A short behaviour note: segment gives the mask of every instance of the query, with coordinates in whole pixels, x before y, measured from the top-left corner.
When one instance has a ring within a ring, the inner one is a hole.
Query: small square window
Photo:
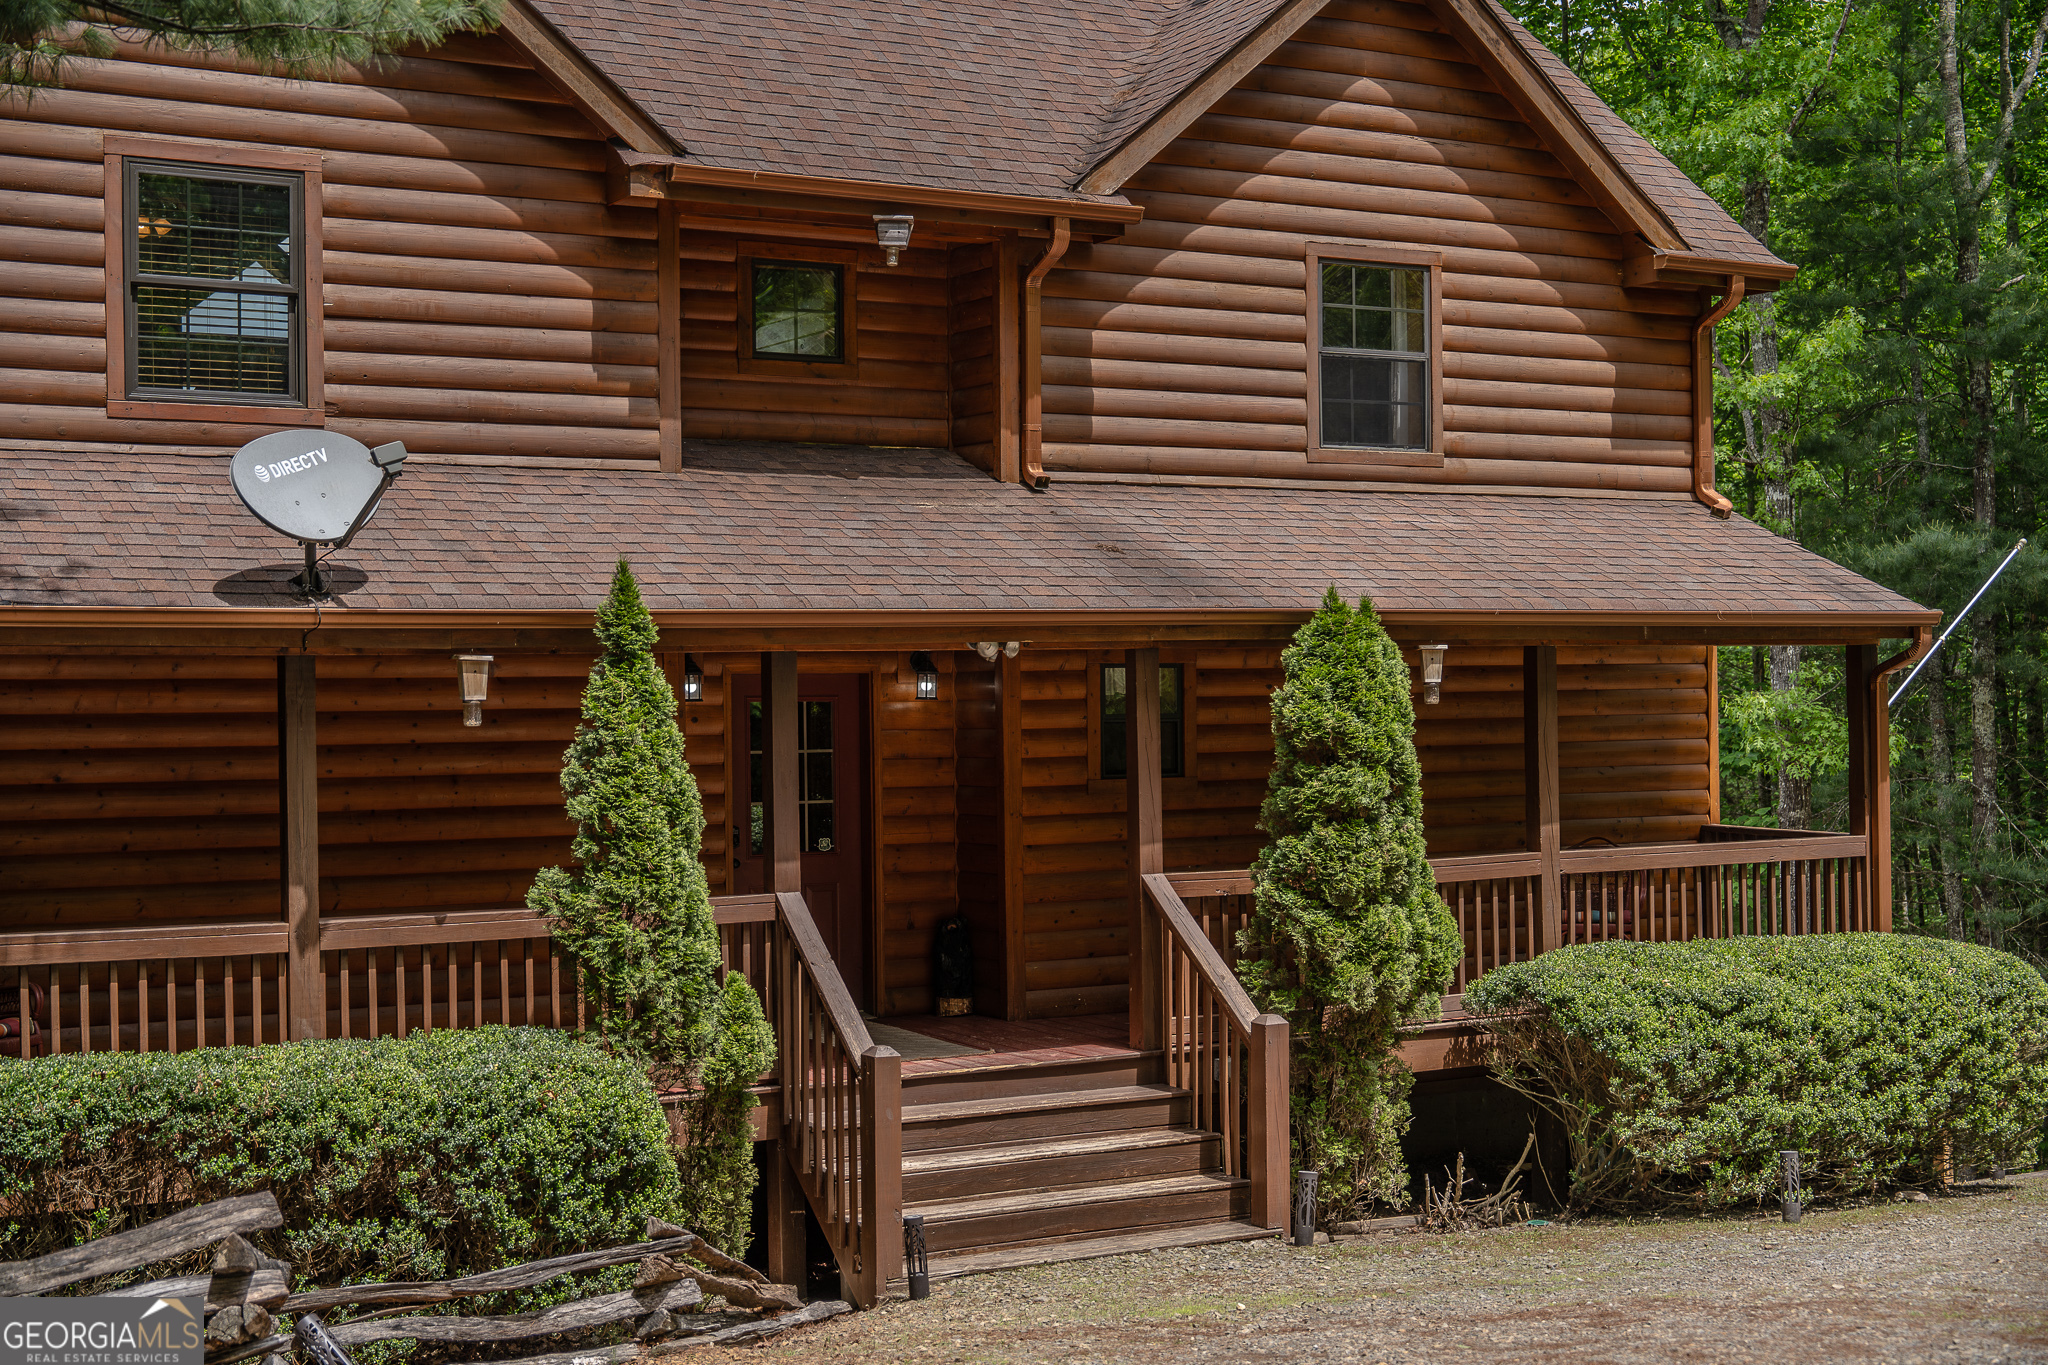
[[[1099,731],[1101,776],[1105,779],[1127,777],[1127,673],[1124,665],[1104,665],[1101,670]],[[1159,665],[1161,776],[1178,777],[1184,774],[1185,705],[1182,664]]]
[[[845,360],[844,293],[845,269],[838,265],[759,260],[752,264],[751,295],[752,352],[753,356],[829,362]]]
[[[303,186],[300,174],[127,159],[123,162],[125,199],[136,230],[125,246],[126,396],[136,399],[245,404],[301,404],[307,401]]]

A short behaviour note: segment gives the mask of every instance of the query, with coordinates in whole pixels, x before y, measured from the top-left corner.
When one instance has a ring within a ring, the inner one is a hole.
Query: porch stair
[[[1175,1246],[1196,1245],[1274,1235],[1247,1220],[1250,1181],[1223,1174],[1219,1135],[1190,1126],[1188,1092],[1161,1083],[1161,1054],[1134,1052],[1099,1059],[1017,1063],[903,1076],[903,1212],[923,1216],[933,1278]]]

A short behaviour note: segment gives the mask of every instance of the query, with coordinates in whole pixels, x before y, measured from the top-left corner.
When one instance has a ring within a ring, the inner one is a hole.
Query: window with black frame
[[[845,272],[841,265],[755,259],[751,264],[751,352],[754,357],[823,362],[843,361],[846,357],[844,292]]]
[[[1319,366],[1320,442],[1321,446],[1415,450],[1429,450],[1431,439],[1427,270],[1327,260],[1321,262],[1319,304]]]
[[[127,391],[130,397],[286,404],[304,401],[303,180],[295,173],[130,160],[124,161],[125,194],[135,226],[126,263]]]
[[[1127,777],[1127,732],[1128,702],[1127,671],[1124,665],[1106,665],[1101,668],[1099,725],[1100,771],[1104,779]],[[1159,665],[1161,776],[1178,777],[1184,774],[1185,703],[1182,664]]]

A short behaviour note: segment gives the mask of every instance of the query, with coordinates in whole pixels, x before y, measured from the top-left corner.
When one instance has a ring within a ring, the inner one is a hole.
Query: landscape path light
[[[493,669],[494,655],[457,655],[464,712],[463,723],[465,727],[479,727],[482,723],[482,705],[487,700],[489,683]]]

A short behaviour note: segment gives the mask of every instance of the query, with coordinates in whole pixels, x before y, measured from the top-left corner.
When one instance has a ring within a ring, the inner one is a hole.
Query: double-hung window
[[[108,149],[109,219],[109,411],[114,416],[307,424],[323,421],[319,367],[318,159],[309,155],[110,137]]]
[[[1312,244],[1307,262],[1309,293],[1311,459],[1414,465],[1442,462],[1441,363],[1438,254],[1425,249]]]

